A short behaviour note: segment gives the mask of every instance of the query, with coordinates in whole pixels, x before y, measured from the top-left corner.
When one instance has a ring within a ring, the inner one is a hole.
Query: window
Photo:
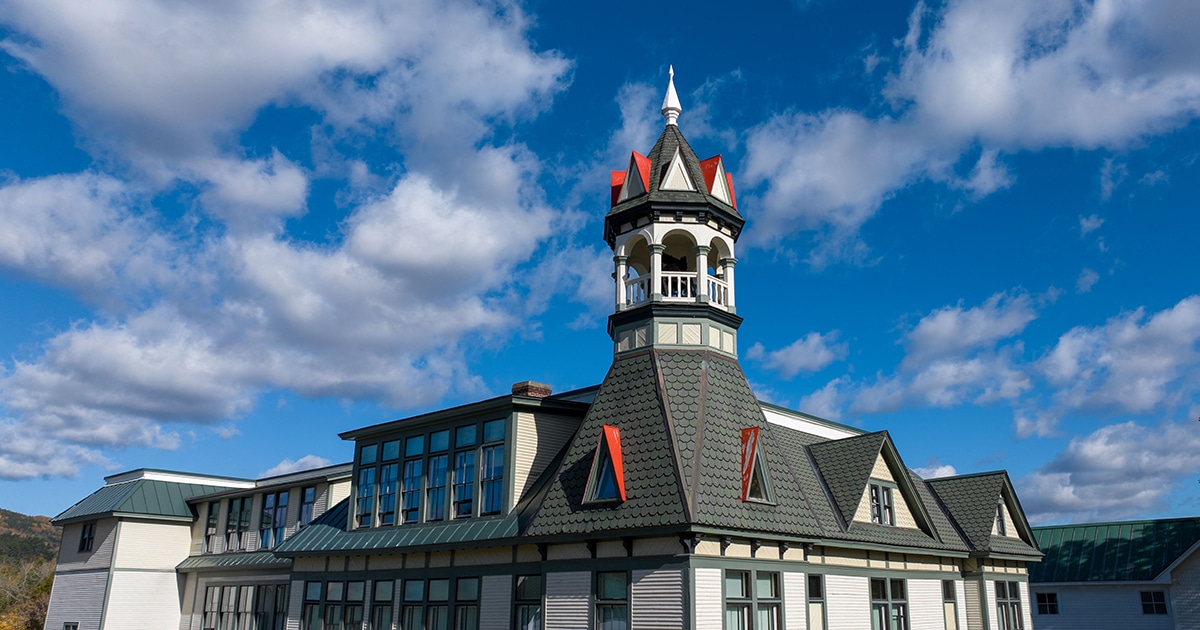
[[[1014,581],[999,581],[995,583],[997,615],[999,630],[1020,630],[1023,626],[1021,610],[1019,583]]]
[[[942,586],[944,617],[944,627],[948,630],[957,630],[958,626],[957,610],[956,605],[957,599],[956,584],[956,580],[942,580]]]
[[[220,501],[213,501],[208,503],[206,531],[204,542],[204,553],[215,553],[220,551],[219,536],[219,521]]]
[[[900,579],[871,578],[870,583],[871,606],[872,616],[872,630],[909,630],[908,619],[906,588],[906,580]]]
[[[426,520],[431,522],[444,520],[446,511],[446,492],[448,455],[442,454],[430,456],[429,461],[429,469],[427,483],[427,497]]]
[[[503,484],[505,452],[504,446],[505,430],[505,424],[503,420],[495,420],[483,423],[484,443],[481,452],[481,472],[480,491],[482,503],[480,513],[484,515],[499,514],[503,509]]]
[[[1142,614],[1167,614],[1167,610],[1165,592],[1161,591],[1141,591]]]
[[[275,547],[283,541],[286,524],[288,500],[288,491],[282,491],[275,493],[269,493],[264,495],[262,512],[260,516],[260,547],[264,549],[270,549]]]
[[[781,627],[780,574],[776,572],[733,570],[726,570],[724,594],[725,600],[725,630],[776,630]]]
[[[741,435],[742,458],[741,465],[742,486],[741,491],[741,500],[772,503],[774,501],[767,475],[762,454],[759,448],[760,427],[742,428]]]
[[[372,523],[374,507],[375,478],[376,467],[362,468],[359,473],[356,502],[356,527],[370,527]]]
[[[391,579],[373,582],[373,593],[372,616],[370,630],[391,630],[392,626],[393,610],[392,604],[394,589],[394,583]]]
[[[365,581],[333,581],[327,582],[311,581],[305,583],[305,592],[301,623],[301,630],[358,630],[362,629],[365,591]]]
[[[459,452],[455,454],[453,515],[455,519],[470,518],[473,513],[473,495],[475,480],[475,454],[474,450]]]
[[[1004,514],[1004,506],[1002,501],[997,503],[995,529],[999,536],[1007,536]]]
[[[230,551],[245,550],[245,537],[250,528],[252,507],[252,497],[244,497],[242,498],[234,498],[229,500],[229,510],[226,520],[226,550]]]
[[[305,525],[312,521],[314,516],[316,497],[316,487],[307,487],[302,489],[302,499],[299,520],[299,525]]]
[[[808,610],[809,628],[812,630],[825,630],[826,624],[824,594],[824,584],[823,575],[817,574],[809,574],[807,580],[807,590]]]
[[[480,616],[479,605],[480,581],[478,577],[452,579],[447,578],[431,579],[409,579],[402,582],[400,625],[401,629],[449,630],[452,626],[455,630],[477,630]]]
[[[893,497],[893,488],[879,483],[871,483],[869,487],[871,506],[872,523],[890,526],[895,526],[895,515]]]
[[[628,630],[629,626],[628,593],[628,576],[626,572],[600,572],[596,573],[595,591],[596,595],[596,630]]]
[[[205,593],[204,608],[202,623],[202,630],[228,630],[254,627],[263,630],[284,630],[287,620],[288,584],[275,584],[231,586],[209,586]]]
[[[584,502],[625,501],[626,497],[623,464],[620,442],[620,431],[616,426],[603,425],[594,455],[588,483],[585,491]]]
[[[83,523],[81,530],[78,548],[78,552],[91,552],[93,549],[96,522]]]
[[[378,523],[382,526],[395,525],[397,476],[398,465],[393,463],[380,466],[379,499],[379,510]]]
[[[70,622],[66,622],[63,626],[63,630],[79,630],[79,626],[78,623]]]
[[[543,630],[542,610],[543,580],[541,575],[516,576],[515,602],[514,606],[517,624],[516,630]]]
[[[402,519],[404,523],[417,523],[420,519],[420,505],[423,477],[422,469],[423,459],[407,460],[404,465],[404,474],[402,490]]]
[[[1059,610],[1057,597],[1057,593],[1035,593],[1037,608],[1038,615],[1055,615],[1059,614]]]

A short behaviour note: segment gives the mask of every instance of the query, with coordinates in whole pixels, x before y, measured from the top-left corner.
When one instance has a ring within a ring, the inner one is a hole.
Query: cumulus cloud
[[[1089,293],[1099,279],[1099,274],[1095,271],[1089,268],[1085,268],[1081,272],[1076,281],[1076,288],[1078,293]]]
[[[1019,0],[1004,3],[971,0],[930,7],[920,1],[910,16],[908,33],[899,45],[897,71],[889,76],[882,91],[893,110],[877,117],[838,108],[817,113],[789,112],[778,114],[747,133],[745,167],[749,185],[760,186],[755,243],[775,247],[800,232],[816,233],[817,244],[808,261],[817,266],[836,260],[864,260],[867,246],[858,237],[859,228],[897,191],[921,180],[941,182],[979,198],[1010,185],[1015,177],[1003,166],[1003,154],[1052,147],[1126,147],[1140,139],[1183,127],[1200,112],[1200,46],[1183,25],[1200,17],[1200,7],[1187,0],[1140,3],[1119,1],[1083,4],[1068,0]],[[1102,177],[1102,197],[1107,200],[1123,175],[1110,160]]]
[[[1095,214],[1093,214],[1087,217],[1079,217],[1079,220],[1081,236],[1085,236],[1101,227],[1105,221],[1104,219]]]
[[[1038,361],[1038,368],[1056,389],[1055,402],[1069,409],[1091,412],[1145,413],[1173,406],[1191,403],[1200,389],[1200,351],[1196,348],[1200,338],[1200,296],[1189,296],[1172,307],[1148,316],[1142,308],[1112,318],[1102,326],[1073,328],[1061,336],[1053,348]]]
[[[1145,426],[1132,421],[1103,427],[1087,435],[1073,438],[1064,450],[1046,465],[1017,482],[1023,506],[1034,523],[1115,520],[1167,509],[1167,497],[1186,481],[1190,482],[1200,468],[1200,434],[1191,423],[1165,422],[1156,426]]]
[[[792,378],[802,372],[815,372],[846,356],[848,346],[844,343],[837,343],[839,331],[833,331],[824,334],[811,332],[783,348],[767,352],[761,343],[752,344],[746,355],[749,359],[762,362],[766,367],[777,372],[787,379]]]
[[[958,474],[954,466],[947,464],[941,464],[936,462],[932,462],[927,466],[912,469],[923,479],[931,479],[954,476]]]
[[[843,376],[829,382],[822,388],[802,398],[798,406],[799,410],[819,417],[831,420],[840,420],[842,416],[842,409],[844,405],[842,389],[849,384],[849,377]]]
[[[312,454],[308,454],[296,460],[285,458],[273,467],[264,471],[257,476],[260,478],[266,478],[325,467],[332,464],[331,460]]]

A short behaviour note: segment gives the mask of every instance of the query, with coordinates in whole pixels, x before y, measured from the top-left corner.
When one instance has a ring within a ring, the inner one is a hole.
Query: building
[[[614,352],[612,366],[600,386],[558,395],[536,382],[517,383],[513,394],[341,433],[355,445],[353,463],[282,479],[226,480],[140,471],[119,477],[57,518],[64,529],[60,576],[50,603],[49,627],[114,630],[127,627],[337,629],[647,628],[988,630],[1031,627],[1026,563],[1041,557],[1007,473],[997,472],[926,481],[908,469],[887,431],[868,433],[758,401],[738,363],[734,248],[744,224],[722,156],[700,161],[678,129],[680,106],[672,80],[663,105],[664,131],[647,155],[632,153],[626,170],[614,173],[604,238],[614,253],[615,307],[608,324]],[[109,505],[135,477],[139,483],[175,483],[177,499],[127,513]],[[126,546],[163,548],[153,554],[154,589],[139,587],[123,576]],[[99,568],[89,583],[73,572],[82,561]]]
[[[1035,621],[1039,630],[1094,627],[1162,629],[1183,629],[1200,628],[1200,527],[1200,518],[1170,519],[1053,526],[1034,528],[1034,535],[1045,556],[1043,562],[1029,565]]]

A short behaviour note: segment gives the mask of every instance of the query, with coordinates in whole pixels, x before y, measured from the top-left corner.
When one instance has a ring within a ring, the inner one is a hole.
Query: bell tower
[[[611,208],[605,219],[605,240],[613,251],[616,283],[615,308],[608,321],[616,355],[651,347],[662,349],[706,348],[736,357],[737,331],[742,319],[736,315],[734,273],[736,261],[734,247],[745,221],[738,213],[733,184],[720,155],[700,160],[680,132],[677,122],[682,110],[673,81],[673,66],[661,111],[665,121],[664,130],[647,156],[633,151],[626,170],[612,172]]]

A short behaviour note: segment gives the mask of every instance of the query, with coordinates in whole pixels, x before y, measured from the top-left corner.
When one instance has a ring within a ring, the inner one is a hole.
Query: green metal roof
[[[1041,562],[1029,564],[1031,582],[1152,581],[1200,540],[1200,518],[1171,519],[1040,527],[1033,528],[1034,535],[1045,556]]]
[[[59,525],[81,519],[116,514],[191,520],[193,516],[186,500],[193,496],[226,489],[218,486],[170,482],[158,480],[141,479],[104,486],[54,518],[52,522]]]
[[[186,572],[198,572],[196,571],[253,568],[282,568],[289,569],[291,565],[291,560],[287,558],[280,558],[270,551],[260,551],[258,552],[240,552],[194,556],[187,558],[176,567],[177,571]]]

